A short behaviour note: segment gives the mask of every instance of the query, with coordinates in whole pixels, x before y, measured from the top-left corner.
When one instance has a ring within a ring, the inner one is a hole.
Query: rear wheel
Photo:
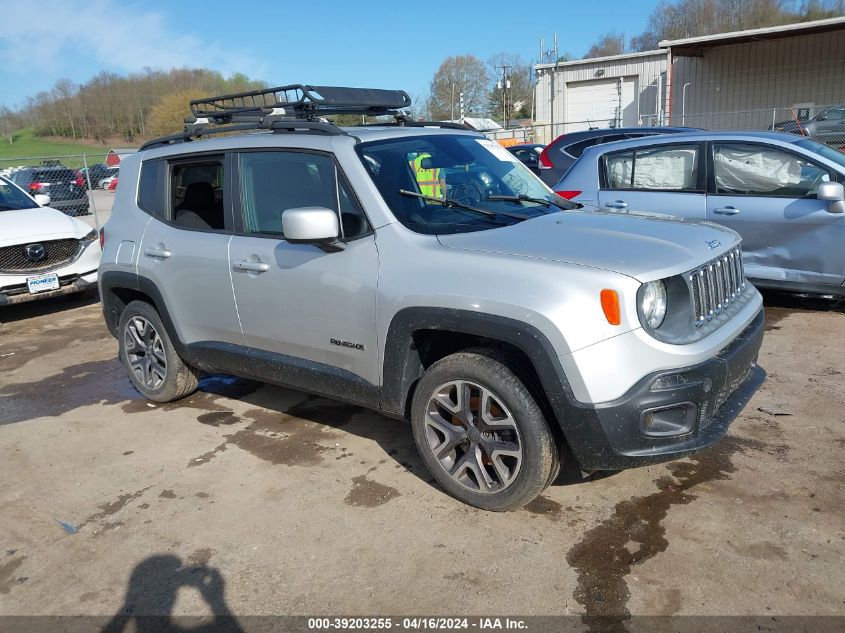
[[[500,511],[516,509],[536,498],[551,482],[559,465],[558,450],[552,433],[540,408],[524,384],[502,360],[481,349],[451,355],[432,365],[421,378],[414,395],[411,416],[416,445],[431,474],[451,495],[464,502],[482,509]]]
[[[168,402],[182,398],[194,392],[198,384],[198,371],[184,363],[177,353],[155,308],[145,301],[134,301],[127,305],[122,314],[119,325],[119,352],[121,360],[127,368],[132,385],[146,398],[156,402]]]

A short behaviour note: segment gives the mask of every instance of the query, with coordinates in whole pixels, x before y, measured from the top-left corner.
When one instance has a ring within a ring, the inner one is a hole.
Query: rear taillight
[[[48,183],[37,182],[33,182],[29,184],[29,190],[32,192],[40,192],[50,184]]]
[[[83,175],[79,172],[77,170],[75,177],[75,184],[80,187],[84,187],[85,185],[84,179]]]
[[[550,144],[544,148],[540,154],[539,161],[539,169],[552,169],[554,166],[549,157],[548,152],[551,146]]]
[[[105,237],[104,228],[100,228],[99,233],[99,242],[102,250],[104,249],[105,241]]]
[[[570,200],[580,195],[583,192],[579,190],[556,190],[555,193],[564,198]]]

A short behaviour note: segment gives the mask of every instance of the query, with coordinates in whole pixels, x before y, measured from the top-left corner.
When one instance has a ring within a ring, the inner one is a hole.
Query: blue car
[[[716,222],[737,231],[743,239],[743,261],[746,274],[758,287],[845,297],[845,153],[805,137],[773,132],[694,132],[614,142],[589,147],[553,188],[565,198],[612,213],[660,213],[686,220]]]

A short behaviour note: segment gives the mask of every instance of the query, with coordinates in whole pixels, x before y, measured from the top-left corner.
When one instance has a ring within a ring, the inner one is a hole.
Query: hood
[[[599,211],[577,210],[545,215],[507,227],[438,237],[444,247],[550,260],[592,267],[624,274],[643,282],[683,273],[717,257],[740,242],[739,234],[715,224],[632,214],[607,213]]]
[[[85,223],[49,207],[36,207],[29,209],[5,211],[0,211],[0,246],[43,240],[67,238],[81,238],[91,231],[92,227]]]

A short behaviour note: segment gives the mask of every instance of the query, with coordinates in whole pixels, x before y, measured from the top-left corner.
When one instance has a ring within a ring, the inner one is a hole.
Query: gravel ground
[[[416,454],[409,426],[367,411],[279,388],[223,376],[204,377],[200,392],[176,404],[152,405],[134,393],[116,357],[117,345],[104,328],[98,303],[67,299],[4,308],[0,318],[0,615],[112,615],[127,609],[142,613],[205,614],[212,610],[242,616],[260,614],[566,614],[845,615],[845,466],[841,457],[845,441],[845,316],[840,308],[768,296],[767,329],[760,360],[769,378],[720,444],[692,458],[583,480],[571,466],[543,496],[522,510],[504,514],[484,513],[454,501],[435,486]],[[197,589],[196,574],[208,579],[216,597]]]

